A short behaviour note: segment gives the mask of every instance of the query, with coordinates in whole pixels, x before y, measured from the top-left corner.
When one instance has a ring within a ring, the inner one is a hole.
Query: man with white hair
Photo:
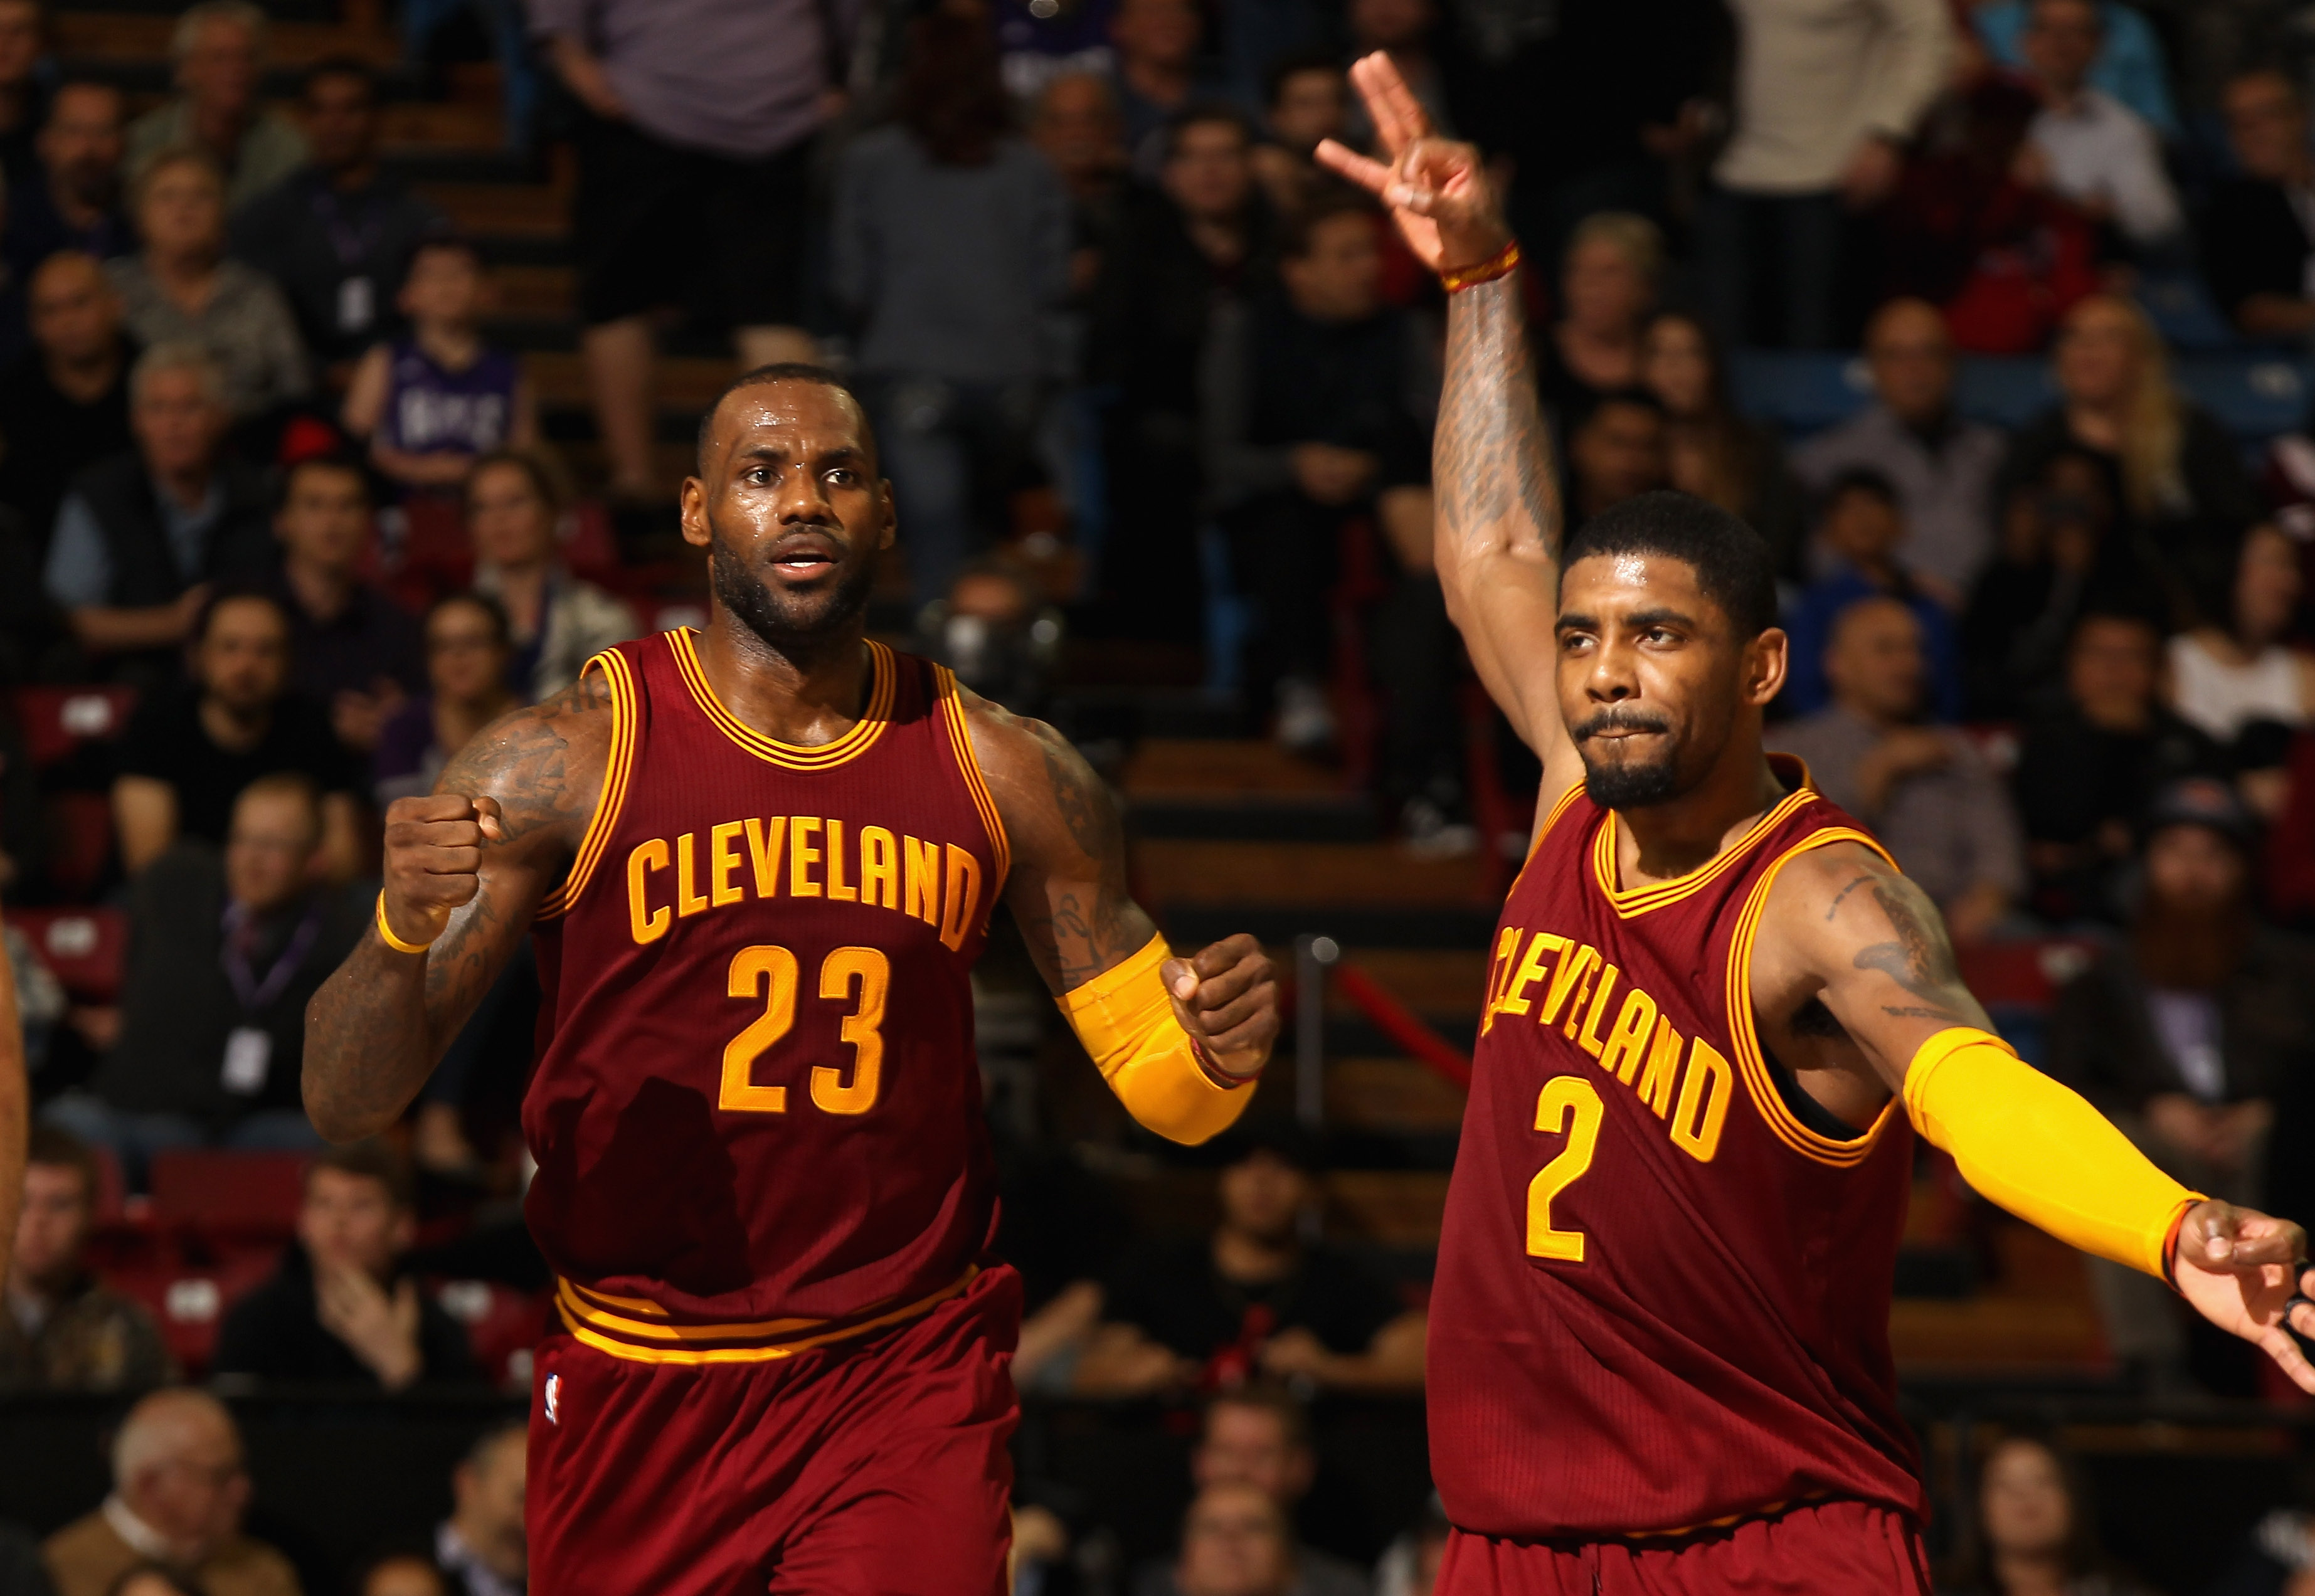
[[[217,160],[228,177],[228,205],[237,206],[278,184],[309,158],[305,137],[285,116],[256,101],[268,43],[265,13],[250,0],[203,0],[182,12],[172,38],[172,54],[179,95],[137,120],[129,129],[124,175],[131,182],[149,160],[164,149],[189,145],[202,148]]]
[[[222,580],[263,578],[278,561],[266,486],[259,474],[220,451],[228,422],[220,371],[199,345],[162,342],[140,356],[130,376],[130,421],[136,448],[88,467],[74,479],[59,509],[44,574],[49,595],[66,612],[75,638],[90,655],[146,656],[149,675],[165,675],[172,652],[184,642],[212,584]]]
[[[208,1596],[299,1596],[299,1583],[288,1562],[273,1547],[243,1535],[240,1525],[251,1493],[237,1430],[224,1405],[207,1393],[179,1388],[155,1392],[136,1405],[122,1423],[112,1446],[112,1491],[100,1508],[58,1530],[42,1547],[58,1596],[106,1596],[124,1574],[143,1564],[158,1564]]]

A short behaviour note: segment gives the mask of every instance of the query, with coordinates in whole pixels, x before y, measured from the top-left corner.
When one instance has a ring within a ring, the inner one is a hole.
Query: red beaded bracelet
[[[1486,261],[1472,266],[1441,270],[1439,274],[1445,291],[1452,293],[1506,276],[1517,267],[1521,258],[1518,242],[1513,238],[1496,254]]]

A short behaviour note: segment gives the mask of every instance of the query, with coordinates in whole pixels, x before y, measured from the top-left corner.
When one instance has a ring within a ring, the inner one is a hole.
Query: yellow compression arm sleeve
[[[1970,1186],[2003,1208],[2084,1252],[2167,1279],[2169,1240],[2187,1206],[2203,1199],[2161,1172],[2081,1096],[2021,1061],[2009,1044],[1982,1030],[1958,1026],[1931,1036],[1911,1060],[1903,1093],[1911,1122],[1929,1141],[1952,1154]]]
[[[1161,935],[1127,960],[1060,997],[1057,1003],[1109,1086],[1139,1124],[1179,1143],[1193,1145],[1206,1141],[1235,1123],[1253,1096],[1254,1077],[1238,1081],[1220,1070],[1176,1018],[1159,971],[1170,952]]]

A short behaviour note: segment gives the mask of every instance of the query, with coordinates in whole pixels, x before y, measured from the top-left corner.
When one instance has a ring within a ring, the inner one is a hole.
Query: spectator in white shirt
[[[2163,162],[2159,139],[2146,120],[2087,81],[2103,40],[2104,22],[2094,0],[2035,0],[2023,42],[2028,73],[2044,104],[2029,129],[2026,150],[2020,155],[2019,174],[2027,183],[2051,190],[2115,229],[2141,254],[2176,242],[2183,233],[2183,212]]]

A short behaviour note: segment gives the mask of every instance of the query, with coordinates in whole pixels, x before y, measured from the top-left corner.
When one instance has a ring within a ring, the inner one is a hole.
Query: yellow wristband
[[[385,894],[382,890],[378,896],[376,913],[377,926],[382,940],[393,950],[406,954],[421,954],[427,951],[431,942],[414,944],[404,941],[395,933],[387,918]]]

